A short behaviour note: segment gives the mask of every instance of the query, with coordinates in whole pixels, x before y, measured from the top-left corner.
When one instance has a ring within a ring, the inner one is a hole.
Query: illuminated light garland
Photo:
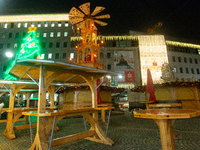
[[[178,81],[174,82],[168,82],[160,84],[154,84],[155,88],[157,86],[167,87],[171,87],[184,86],[184,87],[191,86],[200,86],[200,82],[197,81],[193,82],[181,82]],[[146,86],[138,86],[132,89],[130,90],[133,92],[145,92],[146,90]]]
[[[33,57],[36,53],[37,55],[37,59],[40,59],[40,55],[39,50],[40,52],[39,44],[38,40],[34,39],[36,38],[36,35],[35,30],[37,29],[34,25],[33,27],[29,27],[29,29],[28,33],[29,33],[25,39],[24,40],[25,42],[22,49],[16,54],[16,60],[27,59],[27,58],[31,59],[29,58],[35,58]],[[14,77],[10,75],[9,74],[9,73],[11,69],[15,64],[16,61],[14,60],[11,64],[11,65],[4,73],[5,75],[4,79],[7,80],[16,80],[18,79]]]
[[[195,48],[200,48],[200,45],[188,43],[177,42],[173,41],[166,41],[166,44],[169,45],[178,46],[182,47]]]
[[[88,86],[65,86],[67,87],[63,87],[58,90],[57,93],[62,93],[66,90],[84,90],[84,89],[88,90],[91,88]],[[105,86],[100,86],[100,90],[112,91],[110,92],[113,93],[120,93],[126,90],[124,89],[126,88],[120,88]]]

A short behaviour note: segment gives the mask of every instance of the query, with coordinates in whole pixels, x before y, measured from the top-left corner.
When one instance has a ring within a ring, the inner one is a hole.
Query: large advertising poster
[[[123,71],[134,70],[134,62],[133,51],[115,51],[114,54],[114,61],[115,71]]]
[[[133,51],[115,51],[114,54],[114,68],[115,72],[119,74],[120,75],[122,75],[122,78],[120,79],[116,79],[117,81],[122,82],[135,82],[134,64],[134,56]]]

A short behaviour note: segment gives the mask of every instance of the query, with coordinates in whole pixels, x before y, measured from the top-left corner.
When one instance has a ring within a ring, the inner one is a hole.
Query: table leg
[[[162,147],[162,150],[175,150],[173,135],[172,124],[173,126],[174,119],[154,119],[158,126],[160,131],[160,135]]]
[[[149,104],[145,103],[146,107],[146,109],[149,109]]]

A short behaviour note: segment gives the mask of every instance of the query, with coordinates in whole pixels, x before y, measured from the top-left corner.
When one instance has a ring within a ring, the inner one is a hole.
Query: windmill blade
[[[110,17],[110,15],[109,14],[105,14],[105,15],[96,16],[93,18],[100,19],[109,19]]]
[[[70,10],[69,15],[69,16],[74,17],[84,17],[84,14],[76,8],[74,7]]]
[[[84,15],[89,15],[90,13],[90,2],[86,3],[85,3],[79,6],[79,8],[86,14]]]
[[[69,17],[69,20],[71,24],[75,24],[80,22],[84,20],[83,18],[77,17]]]
[[[93,21],[102,26],[106,26],[108,23],[97,20],[95,20]]]
[[[78,27],[76,28],[84,29],[85,27],[85,21],[83,21],[81,22],[76,25]]]
[[[97,14],[105,9],[105,7],[99,6],[97,6],[94,10],[91,15],[93,16]]]

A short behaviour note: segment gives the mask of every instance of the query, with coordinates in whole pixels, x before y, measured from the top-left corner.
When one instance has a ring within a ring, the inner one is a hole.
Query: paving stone
[[[159,130],[156,124],[152,119],[148,119],[134,118],[134,116],[128,112],[123,113],[125,114],[115,114],[111,115],[111,122],[108,133],[108,137],[112,139],[116,143],[112,146],[110,146],[90,141],[84,139],[70,143],[51,148],[54,150],[114,150],[161,150],[161,143],[159,135]],[[180,119],[176,120],[173,126],[174,132],[181,134],[182,138],[175,140],[175,150],[200,150],[200,117],[196,117],[189,119]],[[31,147],[30,134],[30,129],[15,131],[17,138],[12,140],[9,139],[3,135],[6,125],[6,123],[0,123],[0,150],[27,150]],[[85,131],[85,127],[83,122],[83,118],[74,118],[69,118],[63,119],[57,124],[60,129],[59,131],[54,132],[54,138],[58,138],[60,137]],[[17,126],[24,123],[22,122],[18,122],[14,125]],[[33,134],[35,137],[36,129],[34,129]],[[105,125],[102,125],[103,130],[105,130]]]

